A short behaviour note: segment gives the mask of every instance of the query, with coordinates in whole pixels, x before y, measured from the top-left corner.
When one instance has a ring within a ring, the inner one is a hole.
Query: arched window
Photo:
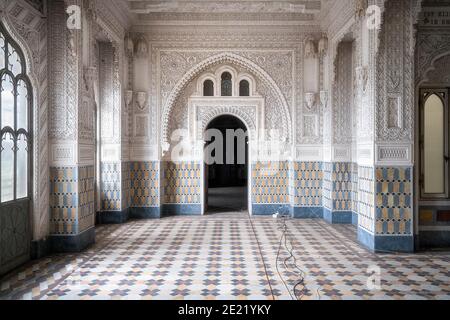
[[[30,113],[32,100],[31,85],[26,73],[26,68],[23,54],[15,42],[7,35],[2,25],[0,25],[0,132],[1,137],[0,158],[0,200],[1,204],[18,200],[29,198],[30,194],[30,175],[31,125]]]
[[[221,77],[221,96],[232,96],[232,75],[228,72],[224,72]]]
[[[246,80],[241,80],[239,86],[239,95],[244,97],[245,96],[250,96],[250,86],[248,81]]]
[[[205,80],[203,84],[203,95],[206,96],[214,96],[214,84],[212,80]]]

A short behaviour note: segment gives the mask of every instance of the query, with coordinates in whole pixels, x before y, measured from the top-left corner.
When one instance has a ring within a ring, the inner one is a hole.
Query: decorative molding
[[[57,167],[72,166],[76,165],[77,161],[78,150],[77,149],[76,144],[68,142],[63,143],[59,143],[51,144],[50,151],[50,167]]]
[[[0,9],[0,18],[4,26],[8,32],[23,50],[28,74],[33,88],[33,109],[32,113],[34,130],[33,135],[33,172],[35,172],[32,183],[33,216],[32,233],[33,240],[39,240],[45,238],[49,233],[50,228],[49,203],[49,184],[50,179],[49,168],[49,153],[48,130],[49,126],[48,119],[48,66],[47,45],[48,41],[47,26],[47,20],[42,18],[42,12],[32,9],[30,5],[21,6],[24,2],[20,0],[15,1],[6,1]],[[20,11],[15,9],[21,7]]]
[[[249,136],[250,140],[255,140],[263,137],[258,136],[265,129],[264,120],[264,99],[260,98],[232,98],[234,97],[227,98],[223,97],[214,99],[216,98],[204,97],[206,98],[193,98],[189,99],[188,107],[189,113],[189,128],[191,128],[191,140],[203,140],[203,134],[208,124],[216,117],[227,114],[235,116],[243,121],[249,131]]]
[[[378,143],[376,146],[376,165],[383,166],[413,166],[413,144],[405,144],[393,145],[392,143],[386,144],[382,144]]]
[[[323,160],[323,146],[321,145],[301,145],[303,146],[298,146],[296,147],[295,158],[296,161],[319,161],[319,162]]]
[[[169,144],[169,123],[172,110],[175,103],[180,94],[192,80],[211,66],[219,64],[229,64],[241,67],[256,76],[263,84],[267,85],[269,90],[273,90],[279,103],[279,109],[278,116],[282,118],[280,120],[281,122],[279,128],[282,128],[284,137],[285,136],[288,141],[292,141],[292,130],[291,113],[285,97],[276,83],[269,74],[253,62],[241,56],[231,53],[224,53],[211,56],[190,69],[177,83],[172,91],[169,95],[162,109],[161,138],[161,143],[167,145]]]
[[[351,147],[349,146],[343,145],[341,146],[337,145],[333,145],[332,148],[332,161],[335,162],[351,162],[352,160],[352,156]]]

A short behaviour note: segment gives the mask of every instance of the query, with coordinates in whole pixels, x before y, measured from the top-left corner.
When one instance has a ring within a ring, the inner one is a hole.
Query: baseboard
[[[129,208],[119,211],[105,211],[97,212],[96,218],[97,224],[119,224],[124,223],[129,220],[130,216],[130,212]]]
[[[390,252],[395,253],[399,252],[410,253],[414,252],[414,238],[411,234],[410,236],[375,236],[375,252],[379,252],[388,253]]]
[[[160,207],[132,207],[134,208],[130,208],[130,218],[133,219],[156,219],[161,217],[161,212]]]
[[[190,216],[201,215],[201,204],[163,204],[161,208],[161,216],[170,216],[174,215],[183,216]]]
[[[357,226],[358,226],[358,224],[359,218],[358,213],[354,212],[352,212],[352,222],[351,220],[352,225]]]
[[[302,219],[306,219],[323,218],[323,207],[293,207],[293,217],[295,218]]]
[[[252,215],[268,215],[266,216],[272,215],[276,213],[292,215],[292,207],[288,204],[252,204]]]
[[[77,235],[53,235],[50,237],[51,247],[51,252],[62,253],[79,252],[85,249],[91,245],[95,243],[95,228],[93,227]]]
[[[400,236],[388,235],[378,236],[370,233],[362,228],[358,227],[358,241],[364,246],[368,249],[373,252],[388,253],[410,253],[414,252],[414,238],[412,235]]]
[[[50,254],[51,252],[51,241],[49,237],[47,237],[47,238],[39,240],[35,240],[31,242],[30,253],[31,259],[34,260],[42,258]]]
[[[323,219],[332,224],[352,224],[352,220],[353,214],[351,211],[332,211],[324,207],[323,212]]]
[[[366,230],[361,228],[362,227],[358,227],[357,232],[357,234],[358,242],[369,250],[372,251],[374,251],[375,242],[374,241],[374,235]]]

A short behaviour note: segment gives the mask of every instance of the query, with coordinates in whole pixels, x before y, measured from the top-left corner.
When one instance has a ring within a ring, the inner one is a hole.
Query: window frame
[[[234,88],[233,75],[230,71],[223,71],[220,76],[220,93],[221,97],[232,97],[233,95]],[[230,83],[230,92],[229,94],[225,94],[224,89],[225,84],[224,83],[225,81],[229,81]],[[227,74],[231,75],[229,80],[224,79],[224,75]]]
[[[420,126],[419,139],[419,150],[420,154],[419,158],[420,164],[420,176],[419,180],[420,196],[420,200],[445,200],[450,198],[449,189],[449,182],[450,178],[449,174],[450,170],[449,165],[450,160],[449,157],[450,144],[449,133],[449,109],[448,111],[449,103],[449,90],[446,88],[421,88],[420,93],[419,106],[420,110],[419,115]],[[444,110],[444,188],[444,193],[426,193],[425,190],[425,135],[425,104],[429,98],[434,95],[435,95],[442,101]]]
[[[0,195],[0,206],[5,206],[12,203],[28,200],[31,200],[32,192],[32,178],[33,170],[32,166],[33,148],[33,126],[32,115],[33,98],[34,94],[32,85],[27,73],[27,69],[26,60],[22,49],[14,39],[9,34],[4,26],[0,21],[0,30],[5,42],[5,68],[0,70],[0,89],[2,84],[2,78],[7,73],[13,80],[14,110],[14,129],[9,126],[1,127],[2,119],[2,100],[0,97],[0,191],[2,187],[1,182],[2,169],[1,162],[2,142],[5,134],[11,134],[13,138],[14,169],[13,190],[13,199],[3,202]],[[17,198],[17,190],[18,172],[17,168],[18,140],[22,135],[26,138],[27,144],[27,197]],[[18,128],[18,84],[22,81],[27,89],[27,131],[23,128]],[[9,68],[9,50],[10,46],[14,49],[20,59],[22,69],[20,74],[14,75]]]
[[[203,86],[202,91],[203,89],[202,95],[205,97],[214,97],[215,95],[215,84],[213,80],[208,78],[203,81]],[[206,83],[209,82],[212,84],[212,95],[206,95]]]
[[[241,79],[239,82],[239,96],[242,97],[250,97],[251,95],[251,88],[250,81],[246,79]],[[243,89],[243,82],[246,82],[247,86],[247,95],[243,95],[242,93]]]

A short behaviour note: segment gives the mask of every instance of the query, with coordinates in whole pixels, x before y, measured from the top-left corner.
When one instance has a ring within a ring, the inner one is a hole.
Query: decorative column
[[[131,185],[130,178],[130,167],[128,151],[128,107],[127,102],[131,101],[128,93],[122,91],[122,85],[123,80],[120,76],[120,71],[122,67],[122,43],[114,40],[108,43],[100,43],[99,50],[101,59],[100,64],[99,80],[100,92],[101,153],[100,157],[101,163],[101,212],[99,212],[97,218],[99,223],[122,223],[128,220],[129,216],[130,190]]]
[[[413,184],[413,171],[414,107],[414,46],[413,25],[414,17],[412,7],[414,3],[408,0],[386,1],[385,6],[384,22],[379,32],[379,50],[376,60],[377,72],[376,76],[375,107],[375,204],[373,221],[374,227],[374,240],[367,245],[378,251],[410,252],[414,250]]]
[[[48,6],[49,32],[49,47],[52,48],[49,69],[49,93],[50,124],[49,129],[50,161],[50,244],[53,251],[66,252],[82,250],[95,241],[94,218],[95,220],[94,197],[94,136],[93,131],[94,107],[92,88],[93,69],[83,67],[82,58],[82,49],[83,42],[81,30],[71,30],[67,28],[67,23],[66,5],[77,5],[82,7],[82,1],[77,0],[69,1],[61,1],[57,0],[49,2]]]
[[[351,152],[352,130],[353,124],[352,120],[353,92],[353,42],[342,41],[335,44],[335,55],[334,68],[331,105],[324,110],[325,126],[324,139],[325,143],[323,171],[324,178],[323,183],[323,200],[324,210],[323,215],[325,220],[331,223],[352,223],[352,173]],[[326,90],[322,90],[321,96],[323,105],[328,105],[328,102]]]
[[[151,88],[151,81],[149,76],[150,60],[149,46],[143,34],[130,34],[128,37],[128,44],[129,52],[134,52],[131,59],[129,54],[129,89],[132,89],[134,93],[134,99],[129,108],[130,122],[130,217],[135,218],[159,218],[160,214],[161,192],[162,188],[161,183],[161,163],[158,158],[158,152],[157,143],[158,139],[157,128],[155,97],[152,97],[149,88]]]

